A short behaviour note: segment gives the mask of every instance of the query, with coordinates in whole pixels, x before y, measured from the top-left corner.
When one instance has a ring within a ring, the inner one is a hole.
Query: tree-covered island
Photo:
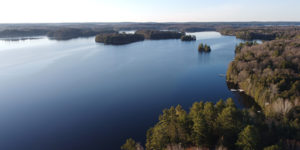
[[[210,46],[206,44],[200,43],[198,47],[198,51],[201,52],[210,52],[211,51],[211,47]]]
[[[137,33],[135,34],[139,34],[144,36],[146,40],[147,39],[157,40],[164,39],[179,39],[184,35],[186,34],[184,32],[168,31],[152,30],[139,30],[135,32]]]
[[[181,37],[181,41],[196,41],[196,36],[192,35],[184,35]]]
[[[144,36],[139,34],[134,34],[115,33],[111,34],[100,34],[96,36],[95,41],[101,43],[107,44],[118,45],[127,44],[135,42],[142,41],[144,40]]]

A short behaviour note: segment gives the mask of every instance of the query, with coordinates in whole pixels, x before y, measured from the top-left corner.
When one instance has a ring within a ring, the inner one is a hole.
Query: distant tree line
[[[23,37],[38,36],[42,36],[47,34],[48,32],[48,30],[42,29],[10,29],[6,30],[0,31],[0,38],[15,37]]]
[[[192,35],[184,35],[182,36],[181,37],[181,41],[195,41],[196,40],[196,36]]]
[[[126,44],[139,41],[143,41],[145,39],[157,40],[162,39],[176,39],[183,38],[183,42],[185,40],[196,40],[196,37],[194,36],[185,36],[185,33],[173,31],[168,31],[148,30],[138,30],[140,31],[136,31],[135,34],[131,34],[121,33],[123,34],[118,33],[106,34],[105,33],[99,34],[96,36],[95,41],[107,44],[111,44],[115,45]]]
[[[269,27],[240,27],[236,28],[228,27],[222,27],[217,30],[218,31],[222,34],[225,35],[230,35],[235,36],[240,39],[247,40],[263,40],[268,41],[278,39],[290,39],[295,37],[299,35],[300,27],[295,27],[291,26],[283,27],[271,26]]]
[[[139,30],[135,32],[137,33],[135,34],[139,34],[144,36],[146,40],[147,39],[157,40],[164,39],[179,39],[184,35],[186,34],[183,32],[171,31],[167,31],[151,30]]]
[[[291,116],[279,122],[276,120],[268,120],[262,112],[254,109],[253,108],[240,110],[236,106],[231,98],[228,98],[225,103],[222,99],[215,104],[208,102],[195,102],[188,113],[179,105],[178,106],[163,110],[163,112],[159,117],[159,121],[151,128],[147,132],[146,137],[146,150],[169,150],[176,149],[180,150],[187,149],[195,150],[202,149],[225,149],[232,150],[236,149],[247,150],[265,150],[288,149],[295,150],[300,147],[296,144],[300,139],[300,120],[294,116]],[[128,139],[121,148],[124,150],[133,150],[142,149],[141,144],[137,144],[133,139]]]
[[[100,34],[96,36],[95,41],[98,42],[108,44],[119,45],[132,43],[133,42],[142,41],[144,40],[144,36],[139,34],[124,34],[115,33],[111,34]]]
[[[86,29],[68,28],[62,28],[57,30],[48,32],[47,35],[49,38],[57,40],[66,40],[81,37],[89,37],[94,36],[101,33],[116,33],[116,31],[112,30],[98,30]]]
[[[235,35],[235,33],[240,32],[241,36],[247,37],[248,40],[252,37],[256,36],[258,37],[262,35],[259,34],[269,34],[276,33],[276,38],[279,37],[288,35],[290,37],[291,33],[285,34],[289,31],[294,32],[291,30],[299,30],[300,28],[292,25],[299,25],[299,22],[245,22],[241,23],[237,22],[226,22],[228,23],[216,22],[199,23],[193,22],[195,23],[67,23],[27,24],[0,24],[0,38],[14,37],[35,36],[45,36],[48,32],[52,32],[58,30],[69,28],[73,28],[77,29],[98,31],[111,30],[119,31],[124,30],[157,30],[159,31],[164,30],[168,30],[188,32],[214,31],[218,31],[225,35]],[[285,26],[277,26],[279,25],[287,25]],[[269,25],[271,26],[264,26]],[[254,34],[258,33],[257,35]],[[245,32],[248,31],[248,33]]]

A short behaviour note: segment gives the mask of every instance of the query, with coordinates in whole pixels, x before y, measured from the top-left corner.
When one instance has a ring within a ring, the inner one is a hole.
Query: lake
[[[147,40],[126,45],[116,46],[99,44],[94,42],[94,38],[81,38],[65,41],[58,41],[50,40],[44,37],[40,39],[19,41],[19,42],[0,41],[0,149],[7,150],[105,150],[112,150],[119,149],[126,139],[131,137],[140,142],[144,142],[147,129],[155,124],[163,109],[179,104],[183,106],[186,110],[190,108],[193,102],[202,100],[215,102],[220,99],[225,99],[232,96],[239,107],[243,107],[242,98],[228,89],[225,79],[221,74],[225,74],[229,63],[234,57],[234,47],[241,41],[232,36],[223,36],[216,32],[199,32],[193,34],[197,36],[197,41],[191,42],[183,42],[179,40]],[[212,49],[211,53],[198,53],[197,49],[199,42],[209,44]]]

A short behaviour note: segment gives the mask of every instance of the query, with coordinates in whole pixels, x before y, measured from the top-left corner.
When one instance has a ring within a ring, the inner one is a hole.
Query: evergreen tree
[[[223,100],[221,98],[215,105],[215,106],[217,113],[221,113],[224,108],[225,108],[225,104]]]
[[[228,98],[226,101],[226,107],[232,107],[236,108],[236,106],[232,98]]]
[[[223,109],[222,113],[219,114],[216,121],[216,126],[217,134],[219,135],[220,139],[219,144],[224,146],[230,149],[234,149],[234,144],[237,139],[237,134],[239,133],[241,124],[239,121],[238,114],[239,113],[237,109],[234,107],[225,107],[227,108]]]
[[[202,101],[200,102],[195,102],[190,109],[189,116],[191,119],[195,118],[198,114],[198,113],[203,111],[204,105]]]
[[[207,128],[207,124],[205,120],[203,115],[200,112],[195,119],[194,117],[193,123],[194,122],[193,126],[193,130],[192,134],[193,142],[194,145],[199,147],[200,146],[208,146],[207,141],[207,137],[208,133]]]
[[[176,110],[177,120],[176,125],[178,137],[178,142],[184,145],[186,145],[190,140],[189,128],[190,122],[187,114],[185,110],[184,111],[181,105],[179,105],[174,109]]]
[[[213,103],[209,102],[206,102],[204,106],[203,113],[204,119],[205,117],[205,122],[207,123],[207,127],[206,131],[207,129],[206,143],[207,141],[206,145],[210,146],[210,147],[214,145],[215,137],[213,136],[215,120],[216,119],[216,115],[217,115],[215,111],[215,107],[214,107]]]
[[[148,149],[150,149],[148,150],[153,149],[152,146],[152,138],[153,128],[149,128],[147,131],[146,136],[146,145],[145,145],[147,150]]]
[[[265,147],[264,150],[281,150],[281,148],[277,145],[270,145],[272,146]]]
[[[137,149],[136,146],[136,142],[132,139],[130,138],[126,140],[125,144],[121,146],[121,149],[124,150],[136,150]]]
[[[236,145],[240,148],[244,150],[255,150],[259,149],[260,136],[257,129],[253,126],[251,125],[247,125],[242,132],[240,132],[238,139],[236,143]]]

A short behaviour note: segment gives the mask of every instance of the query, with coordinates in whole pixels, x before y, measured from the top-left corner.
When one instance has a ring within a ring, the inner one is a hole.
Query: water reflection
[[[39,37],[22,37],[8,38],[0,38],[0,42],[2,39],[2,41],[9,42],[19,42],[27,40],[35,40],[43,38],[44,37],[37,36]]]
[[[201,64],[205,64],[209,63],[210,57],[210,53],[203,52],[199,52],[198,50],[198,59]]]

